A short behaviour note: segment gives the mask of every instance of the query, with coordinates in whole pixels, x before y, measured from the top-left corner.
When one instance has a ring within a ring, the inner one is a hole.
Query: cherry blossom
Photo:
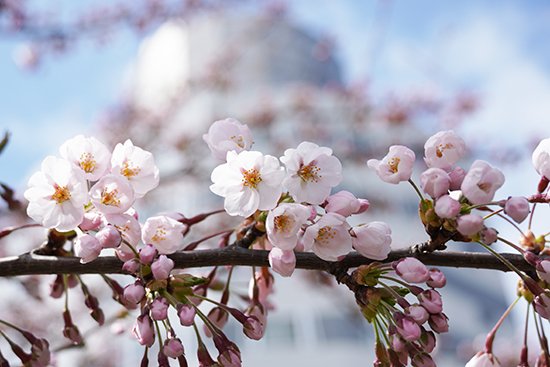
[[[397,274],[404,280],[409,283],[421,283],[426,282],[429,278],[429,272],[426,266],[422,262],[415,258],[408,257],[395,262],[393,266]]]
[[[450,185],[450,179],[448,174],[443,170],[439,168],[430,168],[423,172],[420,177],[421,186],[424,192],[429,195],[433,198],[438,198],[443,195],[448,193]]]
[[[336,213],[328,213],[321,217],[319,221],[307,228],[303,237],[303,243],[306,250],[312,250],[320,258],[327,261],[337,261],[339,257],[348,254],[352,249],[352,241],[349,232],[350,228],[344,217]]]
[[[289,203],[282,203],[274,209],[269,212],[266,221],[266,230],[268,238],[272,245],[284,250],[291,250],[295,248],[298,240],[298,233],[302,225],[304,225],[308,219],[310,212],[309,208],[301,204]]]
[[[469,360],[465,366],[466,367],[496,367],[501,366],[497,359],[492,353],[484,352],[479,352]]]
[[[395,145],[390,147],[387,155],[381,160],[373,159],[369,159],[367,163],[368,167],[374,170],[383,181],[394,184],[398,184],[400,182],[409,180],[411,176],[415,159],[415,153],[410,149],[404,146],[399,145]]]
[[[543,177],[550,178],[550,138],[548,138],[543,140],[539,143],[535,149],[532,154],[532,161],[533,165],[538,173]]]
[[[94,260],[98,257],[102,249],[101,243],[93,236],[88,234],[85,234],[78,236],[74,244],[74,248],[75,256],[80,257],[80,262],[84,264]]]
[[[334,212],[342,215],[348,217],[354,214],[359,214],[366,211],[369,206],[368,200],[364,199],[359,199],[354,196],[350,191],[343,190],[329,196],[326,200],[325,207],[326,212]]]
[[[305,202],[311,204],[319,204],[323,203],[330,193],[331,188],[339,184],[342,179],[342,167],[340,162],[337,157],[332,156],[332,149],[325,147],[320,147],[316,144],[309,142],[301,142],[296,149],[289,149],[285,150],[284,155],[280,159],[286,167],[287,175],[283,183],[283,185],[296,202],[300,203]]]
[[[448,171],[452,166],[464,156],[466,149],[464,140],[457,135],[454,131],[451,130],[447,131],[441,131],[430,137],[426,142],[424,146],[425,155],[424,159],[428,167],[440,168]]]
[[[61,156],[72,164],[76,171],[81,173],[88,181],[95,181],[105,174],[110,166],[111,155],[109,151],[100,141],[93,137],[85,137],[82,135],[78,135],[73,138],[68,140],[62,144],[59,150]]]
[[[520,223],[524,221],[527,217],[530,211],[529,202],[525,197],[509,197],[506,201],[504,208],[505,213],[513,219],[516,223]]]
[[[206,142],[214,157],[222,161],[226,159],[227,152],[232,151],[239,153],[244,150],[249,150],[253,143],[252,133],[251,132],[247,125],[243,124],[237,120],[232,118],[225,118],[227,119],[215,121],[210,127],[208,133],[203,135],[203,140]]]
[[[114,149],[111,158],[111,172],[114,174],[120,174],[126,178],[134,190],[136,198],[141,198],[148,192],[158,186],[159,180],[159,170],[155,164],[154,158],[151,153],[133,145],[132,141],[129,139],[122,144],[117,144]]]
[[[29,188],[25,191],[24,196],[29,202],[27,209],[27,214],[33,219],[48,228],[54,228],[60,231],[68,231],[74,229],[82,222],[84,215],[84,206],[88,200],[88,195],[86,181],[80,176],[75,173],[70,163],[65,160],[52,156],[48,156],[43,161],[41,167],[41,171],[37,172],[30,177],[28,184]]]
[[[467,173],[462,183],[461,188],[463,194],[471,203],[476,205],[489,203],[493,198],[495,193],[503,184],[505,179],[501,171],[493,167],[488,163],[482,160],[475,160]]]
[[[110,214],[105,216],[105,220],[106,224],[110,224],[114,226],[120,233],[123,241],[127,242],[130,246],[136,246],[141,238],[141,227],[138,221],[134,217],[127,214]],[[130,251],[125,244],[121,244],[118,248],[123,248],[123,251]],[[128,250],[124,250],[125,247]]]
[[[296,264],[296,258],[293,250],[283,250],[277,247],[271,249],[269,256],[269,262],[272,269],[284,277],[290,277],[294,271]]]
[[[155,216],[147,219],[142,228],[142,241],[146,244],[153,244],[160,254],[170,254],[180,250],[183,244],[182,239],[183,238],[182,233],[185,228],[185,225],[167,216]]]
[[[462,234],[466,236],[472,236],[480,232],[483,228],[483,218],[476,214],[468,214],[460,216],[457,220],[457,230]]]
[[[224,197],[224,207],[228,215],[248,217],[258,210],[269,210],[275,208],[282,192],[281,184],[285,174],[277,158],[254,151],[243,151],[239,153],[230,150],[227,154],[227,162],[216,167],[211,174],[212,184],[209,189],[217,195]]]
[[[365,257],[376,260],[385,260],[391,250],[390,246],[392,241],[390,228],[385,222],[375,221],[366,224],[357,226],[352,229],[352,243],[355,250]]]
[[[134,191],[126,179],[121,176],[113,175],[106,175],[99,180],[90,190],[90,194],[91,200],[97,210],[104,215],[109,214],[121,214],[127,211],[134,203]]]
[[[441,218],[454,218],[460,213],[461,205],[458,201],[452,198],[448,195],[443,195],[437,199],[434,209],[437,215]]]

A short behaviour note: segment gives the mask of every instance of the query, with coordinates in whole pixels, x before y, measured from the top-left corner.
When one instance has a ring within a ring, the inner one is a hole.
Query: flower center
[[[390,169],[393,173],[397,173],[398,171],[398,166],[400,162],[400,158],[396,157],[392,157],[392,158],[388,160],[388,165]]]
[[[114,189],[110,191],[109,192],[107,188],[103,188],[102,192],[101,193],[101,202],[103,205],[112,206],[120,206],[120,200],[118,197],[118,190]]]
[[[155,233],[152,237],[151,240],[155,242],[159,242],[165,240],[167,232],[163,226],[157,228]]]
[[[244,186],[251,188],[256,188],[258,184],[262,181],[261,175],[257,169],[253,168],[253,169],[243,171],[242,174],[243,175],[242,182]]]
[[[127,160],[125,160],[120,171],[121,174],[129,179],[130,178],[137,175],[142,170],[138,167],[132,167],[130,166],[130,162]]]
[[[483,191],[487,193],[489,192],[491,188],[491,184],[486,182],[481,182],[477,184],[478,188]]]
[[[72,197],[71,196],[70,192],[66,186],[60,186],[56,184],[53,185],[53,186],[55,190],[54,194],[50,198],[58,203],[56,204],[60,204],[70,199]]]
[[[297,173],[300,178],[305,182],[318,182],[322,176],[320,174],[319,176],[320,168],[315,165],[314,163],[310,163],[310,164],[306,166],[302,166]]]
[[[322,243],[322,244],[326,244],[328,243],[335,238],[337,231],[330,226],[323,226],[318,232],[316,239],[316,241]]]
[[[230,139],[231,140],[240,148],[243,149],[245,148],[245,144],[244,139],[242,135],[237,135],[239,136],[231,136]]]
[[[289,228],[292,224],[293,222],[291,218],[287,215],[282,215],[276,216],[274,219],[274,225],[276,230],[279,231],[284,232],[288,232]]]
[[[97,163],[94,159],[93,155],[90,153],[83,153],[80,157],[79,164],[80,168],[85,172],[87,173],[91,173],[95,170]]]
[[[436,149],[436,155],[439,159],[440,158],[442,157],[445,150],[450,149],[454,147],[452,144],[448,143],[444,144],[439,144]]]

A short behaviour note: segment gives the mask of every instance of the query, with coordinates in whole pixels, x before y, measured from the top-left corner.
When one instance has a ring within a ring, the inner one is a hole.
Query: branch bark
[[[29,253],[12,257],[0,258],[0,276],[4,277],[37,274],[95,274],[100,273],[107,274],[122,273],[122,262],[113,256],[101,257],[87,264],[81,264],[78,257],[66,257],[46,256]],[[232,265],[251,266],[269,266],[267,250],[251,250],[233,245],[222,249],[185,251],[168,256],[175,261],[175,268],[189,268]],[[488,269],[504,271],[510,271],[497,259],[488,253],[458,252],[452,252],[416,253],[409,249],[391,251],[389,257],[382,262],[390,262],[405,257],[415,257],[427,265],[446,267]],[[336,266],[346,269],[374,262],[356,253],[350,253],[342,260],[336,263],[325,261],[319,258],[313,253],[296,252],[296,268],[303,269],[330,271]],[[518,254],[501,254],[519,269],[525,271],[532,271],[533,267],[523,260],[522,256]]]

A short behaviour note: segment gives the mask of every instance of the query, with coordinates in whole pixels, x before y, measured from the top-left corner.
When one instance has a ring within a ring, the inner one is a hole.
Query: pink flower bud
[[[184,348],[182,342],[177,338],[172,338],[165,340],[163,348],[163,353],[168,357],[176,359],[184,354]]]
[[[146,246],[141,249],[140,248],[139,255],[140,259],[143,264],[151,264],[156,256],[157,255],[157,251],[155,247],[151,244],[147,244]]]
[[[539,277],[540,278],[545,281],[545,282],[550,284],[550,260],[543,260],[539,262],[538,262],[536,266],[536,270]]]
[[[470,237],[480,232],[483,228],[483,218],[476,214],[466,214],[458,217],[457,222],[457,229],[462,235]]]
[[[259,340],[263,337],[265,330],[264,324],[258,320],[255,316],[250,316],[252,317],[248,317],[243,326],[244,334],[248,337],[253,340]]]
[[[240,355],[238,352],[231,349],[228,349],[219,355],[218,360],[218,361],[222,366],[227,367],[241,367],[242,363]]]
[[[96,259],[99,255],[102,249],[101,245],[97,239],[93,236],[88,234],[82,234],[84,235],[78,236],[74,244],[74,250],[75,256],[80,257],[80,263],[84,264],[92,261]]]
[[[137,319],[132,331],[133,334],[140,344],[145,346],[150,347],[154,344],[155,336],[153,327],[153,323],[150,317],[146,314],[141,314]]]
[[[57,275],[55,279],[51,284],[50,282],[50,294],[49,292],[50,297],[55,298],[60,298],[63,294],[65,290],[64,285],[63,279],[63,275]]]
[[[284,277],[290,277],[295,269],[296,263],[296,258],[293,250],[286,251],[281,249],[277,247],[271,249],[269,256],[269,262],[272,269]]]
[[[433,290],[425,290],[419,294],[417,298],[422,306],[431,314],[436,314],[441,313],[443,309],[441,296],[437,291]]]
[[[390,147],[387,155],[381,160],[372,159],[368,160],[367,164],[369,168],[373,169],[382,180],[389,183],[396,184],[403,181],[408,181],[411,177],[415,159],[415,153],[410,149],[401,145],[395,145]]]
[[[407,342],[401,338],[402,337],[398,334],[394,334],[390,336],[390,340],[391,348],[397,352],[399,352],[406,351],[407,347]]]
[[[155,260],[151,266],[151,268],[154,278],[158,280],[163,280],[169,278],[170,272],[174,267],[174,262],[165,255],[161,255],[157,260]]]
[[[448,193],[450,185],[450,179],[448,174],[443,170],[439,168],[430,168],[423,172],[420,177],[421,186],[425,193],[429,195],[433,198],[438,198],[443,195]]]
[[[85,212],[84,215],[83,219],[79,226],[83,231],[94,231],[96,230],[101,226],[102,222],[102,217],[100,213],[96,211],[91,211],[89,212]]]
[[[479,352],[464,366],[467,367],[496,367],[500,366],[500,364],[497,359],[492,353],[483,352]]]
[[[417,354],[412,358],[411,363],[413,367],[436,367],[435,363],[429,354],[424,353],[420,353],[418,354]]]
[[[424,146],[424,150],[425,156],[424,161],[428,167],[435,167],[448,170],[465,154],[466,148],[464,140],[451,130],[441,131],[428,138]]]
[[[437,333],[444,333],[448,331],[448,320],[447,316],[443,313],[438,313],[440,314],[434,314],[430,315],[428,322],[432,330]]]
[[[455,218],[460,212],[461,208],[461,204],[456,200],[455,200],[448,195],[443,195],[436,200],[435,207],[435,211],[437,215],[441,218]]]
[[[169,305],[168,301],[164,298],[162,297],[156,297],[151,304],[150,309],[151,318],[154,320],[163,320],[167,318],[167,314]]]
[[[532,161],[535,168],[538,173],[543,177],[550,178],[550,137],[541,141],[538,145],[533,152],[532,157]]]
[[[359,209],[355,214],[360,214],[366,212],[370,206],[370,202],[366,199],[359,198],[358,200],[360,204],[360,208]]]
[[[523,222],[527,217],[530,212],[529,201],[524,197],[510,197],[506,202],[504,208],[505,213],[517,223]]]
[[[137,281],[133,284],[128,285],[124,288],[123,295],[124,299],[127,303],[132,304],[136,304],[140,302],[142,302],[141,301],[145,295],[145,290],[143,286]]]
[[[326,199],[326,203],[325,208],[326,212],[334,212],[344,216],[348,217],[356,213],[360,210],[361,206],[359,201],[353,194],[348,191],[342,190],[330,196]]]
[[[429,270],[429,278],[426,283],[429,286],[433,288],[441,288],[445,286],[446,284],[446,278],[443,272],[438,269],[434,268],[433,268]]]
[[[404,280],[409,283],[421,283],[426,282],[429,278],[429,273],[427,268],[422,262],[415,258],[409,257],[397,261],[393,263],[393,267],[398,275]]]
[[[228,312],[219,307],[214,307],[208,314],[208,319],[216,326],[220,329],[222,329],[226,324],[228,320]],[[207,337],[213,337],[212,333],[209,328],[205,326],[204,332]]]
[[[505,180],[504,176],[501,171],[493,167],[485,161],[479,160],[475,160],[465,177],[462,183],[461,188],[463,195],[473,204],[477,205],[482,204],[486,204],[492,201],[495,193],[503,184]]]
[[[95,236],[98,240],[103,248],[116,248],[121,244],[122,238],[120,233],[114,226],[110,225],[106,225],[104,228],[97,232]]]
[[[396,321],[396,326],[398,334],[405,340],[409,342],[415,341],[415,340],[419,339],[421,335],[421,331],[420,327],[416,321],[409,317],[403,316]]]
[[[463,168],[456,166],[450,173],[449,171],[450,185],[449,189],[452,191],[459,190],[466,174],[466,172]]]
[[[391,244],[392,240],[390,227],[384,222],[375,221],[352,228],[352,243],[355,250],[365,257],[376,260],[385,260],[391,250]]]
[[[423,348],[423,351],[427,353],[431,353],[434,349],[436,345],[436,340],[435,335],[433,331],[424,331],[421,336],[419,340],[420,343]]]
[[[542,317],[548,320],[550,320],[550,297],[548,293],[542,293],[535,297],[534,301],[535,311]]]
[[[418,325],[422,325],[423,324],[427,321],[430,316],[428,312],[425,308],[420,305],[416,304],[414,304],[405,309],[405,314],[415,321]]]
[[[132,259],[125,261],[122,268],[124,271],[130,274],[136,274],[140,267],[140,263],[136,258],[132,258]]]
[[[196,312],[194,307],[190,304],[179,304],[178,307],[177,313],[181,324],[183,326],[191,326],[193,325]]]
[[[493,228],[485,228],[480,232],[482,242],[488,245],[493,243],[497,241],[498,239],[498,232]]]
[[[248,126],[233,118],[225,118],[227,119],[215,121],[210,127],[207,134],[204,134],[202,138],[206,142],[214,157],[222,161],[226,159],[226,155],[228,151],[235,151],[238,153],[244,150],[249,150],[253,143],[252,134]]]

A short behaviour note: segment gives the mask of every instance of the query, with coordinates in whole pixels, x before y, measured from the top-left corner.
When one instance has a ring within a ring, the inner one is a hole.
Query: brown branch
[[[101,257],[87,264],[81,264],[77,257],[67,257],[45,256],[33,254],[24,254],[19,256],[0,258],[0,277],[36,274],[65,274],[72,273],[77,274],[122,273],[122,262],[113,256]],[[169,255],[174,260],[176,268],[189,268],[230,265],[253,266],[269,266],[268,259],[268,251],[262,250],[251,250],[235,246],[230,246],[222,249],[186,251]],[[408,249],[391,251],[388,258],[383,262],[390,262],[408,256],[416,257],[427,265],[446,267],[490,269],[504,271],[510,271],[493,256],[485,253],[454,252],[415,253]],[[341,261],[337,263],[328,262],[318,258],[314,253],[296,252],[296,268],[303,269],[330,271],[336,265],[345,269],[373,262],[373,260],[368,259],[356,253],[350,253]],[[501,254],[518,268],[524,271],[532,271],[533,267],[524,261],[520,254]]]

